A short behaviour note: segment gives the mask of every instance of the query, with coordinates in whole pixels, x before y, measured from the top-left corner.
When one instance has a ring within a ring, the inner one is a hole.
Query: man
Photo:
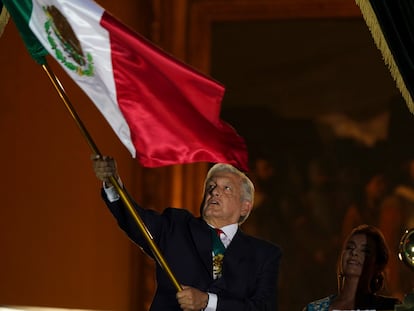
[[[240,230],[239,226],[248,216],[253,206],[254,194],[254,186],[248,177],[230,164],[216,164],[209,171],[205,181],[204,198],[201,208],[202,217],[195,217],[186,209],[167,208],[160,214],[154,211],[144,209],[134,202],[134,207],[147,227],[174,275],[184,288],[177,292],[171,281],[158,264],[156,274],[157,288],[150,310],[170,311],[177,310],[215,310],[219,311],[248,310],[277,310],[277,301],[278,273],[281,254],[279,247],[247,235]],[[120,226],[134,242],[138,244],[147,254],[153,257],[151,250],[142,234],[129,214],[114,187],[110,184],[109,176],[118,178],[115,161],[111,157],[93,157],[93,166],[97,177],[105,183],[101,195]],[[213,228],[222,229],[220,236],[224,242],[213,242],[217,236]],[[224,253],[217,252],[217,245],[224,245]]]

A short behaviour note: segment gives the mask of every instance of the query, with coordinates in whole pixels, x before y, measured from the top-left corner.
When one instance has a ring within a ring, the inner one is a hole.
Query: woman
[[[388,262],[388,248],[380,230],[373,226],[367,225],[361,225],[353,229],[351,233],[345,241],[338,263],[338,293],[310,303],[304,309],[304,311],[320,311],[368,309],[383,310],[394,310],[394,306],[401,303],[397,298],[383,296],[376,294],[383,288],[384,282],[384,270]]]

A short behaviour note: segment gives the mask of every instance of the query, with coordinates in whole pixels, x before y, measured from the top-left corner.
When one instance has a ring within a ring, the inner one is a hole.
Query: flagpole
[[[160,251],[158,247],[155,243],[148,229],[137,212],[133,207],[131,200],[124,189],[120,185],[117,179],[113,176],[111,176],[110,181],[115,188],[137,225],[149,245],[154,256],[157,261],[167,274],[167,275],[175,287],[177,291],[181,291],[182,287],[178,282]],[[42,66],[49,78],[65,105],[87,142],[95,155],[102,156],[89,133],[76,112],[69,99],[60,82],[46,61]]]

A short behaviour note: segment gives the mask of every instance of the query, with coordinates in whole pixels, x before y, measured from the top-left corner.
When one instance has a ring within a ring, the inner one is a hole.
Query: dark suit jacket
[[[212,236],[208,225],[203,219],[195,217],[185,209],[166,208],[162,214],[150,210],[146,210],[135,204],[135,208],[146,225],[175,277],[180,284],[194,287],[203,291],[217,294],[218,298],[217,311],[265,310],[277,311],[277,300],[278,274],[281,251],[278,247],[268,242],[246,235],[239,229],[225,252],[223,266],[223,273],[221,278],[214,281],[212,271]],[[175,296],[177,290],[161,267],[157,265],[156,277],[157,288],[150,310],[163,311],[181,310]],[[103,190],[102,195],[108,207],[117,220],[119,225],[135,243],[139,245],[148,255],[153,256],[151,251],[132,218],[124,207],[121,200],[111,203],[107,199]]]

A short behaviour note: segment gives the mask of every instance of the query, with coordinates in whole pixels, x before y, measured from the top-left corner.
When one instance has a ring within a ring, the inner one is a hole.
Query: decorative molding
[[[346,0],[241,0],[201,0],[192,2],[189,13],[188,35],[187,48],[187,61],[195,67],[207,74],[210,72],[211,30],[213,22],[233,21],[268,20],[302,18],[338,18],[361,17],[360,11],[356,4],[352,1]]]

